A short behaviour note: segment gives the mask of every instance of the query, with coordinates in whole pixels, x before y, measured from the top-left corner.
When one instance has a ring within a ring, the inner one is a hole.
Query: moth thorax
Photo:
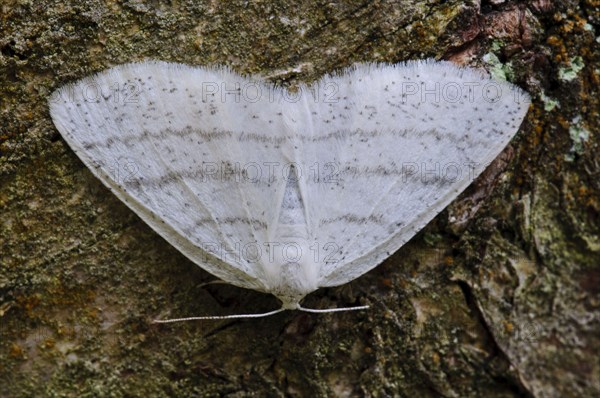
[[[271,288],[271,292],[285,303],[297,303],[302,297],[318,288],[317,281],[319,266],[315,261],[314,255],[310,250],[306,241],[302,239],[294,239],[293,241],[283,242],[277,247],[273,246],[270,258],[272,261],[267,267]]]
[[[313,284],[311,280],[305,276],[306,274],[304,267],[299,263],[285,263],[281,265],[279,277],[277,284],[272,289],[271,293],[278,297],[283,303],[283,307],[291,309],[296,309],[301,299],[307,294],[317,289],[317,286]]]

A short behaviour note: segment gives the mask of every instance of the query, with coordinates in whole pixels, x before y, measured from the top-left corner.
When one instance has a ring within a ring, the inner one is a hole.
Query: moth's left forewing
[[[339,76],[325,78],[316,83],[324,101],[324,87],[335,87],[337,92],[333,102],[313,104],[312,134],[305,147],[305,168],[318,169],[318,178],[311,179],[308,202],[315,242],[320,249],[320,286],[329,286],[343,284],[372,269],[412,237],[473,181],[502,150],[517,131],[528,109],[529,99],[521,90],[505,82],[496,82],[476,72],[446,63],[420,61],[403,65],[389,66],[363,65],[348,70]]]

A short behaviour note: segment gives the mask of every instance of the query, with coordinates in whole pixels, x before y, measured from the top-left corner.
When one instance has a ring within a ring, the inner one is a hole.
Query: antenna
[[[252,314],[240,314],[220,316],[211,316],[191,317],[160,320],[156,319],[151,322],[153,323],[169,323],[189,321],[200,320],[221,320],[234,319],[255,318],[266,317],[285,311],[285,308],[281,308],[276,310],[264,313]],[[311,313],[325,313],[360,310],[369,309],[368,304],[363,306],[348,307],[324,309],[313,309],[301,307],[299,305],[298,310]]]
[[[276,314],[285,310],[284,308],[280,308],[280,309],[264,313],[252,314],[240,314],[221,316],[211,316],[191,317],[181,318],[162,320],[153,320],[152,323],[170,323],[187,321],[200,320],[216,320],[248,318],[256,318],[265,317]]]
[[[319,309],[313,309],[301,307],[297,308],[301,311],[312,313],[329,313],[334,312],[351,311],[368,309],[370,305],[362,305],[364,306],[346,307],[339,308]]]

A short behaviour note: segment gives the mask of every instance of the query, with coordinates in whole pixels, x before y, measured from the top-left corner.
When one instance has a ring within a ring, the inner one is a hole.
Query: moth
[[[318,288],[342,285],[369,271],[401,247],[469,185],[503,149],[519,129],[530,104],[529,95],[510,83],[494,80],[475,69],[459,67],[448,62],[428,60],[394,64],[358,64],[291,91],[254,76],[242,76],[225,67],[198,67],[155,61],[119,65],[56,90],[49,100],[51,118],[66,142],[94,175],[154,230],[196,264],[226,283],[275,295],[283,303],[280,309],[263,314],[233,315],[229,317],[265,316],[288,309],[322,312],[363,308],[306,309],[299,304],[303,298]],[[228,317],[192,317],[160,322]]]

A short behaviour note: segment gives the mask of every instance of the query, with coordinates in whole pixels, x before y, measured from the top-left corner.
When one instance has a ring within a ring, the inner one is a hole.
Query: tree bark
[[[597,0],[571,1],[444,1],[244,2],[117,0],[24,1],[10,0],[1,6],[0,33],[0,397],[276,396],[523,397],[600,397],[600,263],[599,54],[600,5]],[[117,64],[150,58],[202,65],[225,64],[242,73],[260,73],[285,86],[311,80],[356,62],[396,62],[430,57],[483,68],[526,89],[534,99],[525,122],[507,149],[471,187],[412,240],[377,268],[346,286],[316,291],[305,300],[306,307],[327,308],[361,301],[372,305],[369,311],[318,315],[288,311],[265,319],[154,325],[148,321],[158,316],[217,315],[274,310],[279,305],[273,297],[224,285],[198,286],[214,279],[167,244],[96,180],[63,141],[48,116],[47,95],[61,85]]]

